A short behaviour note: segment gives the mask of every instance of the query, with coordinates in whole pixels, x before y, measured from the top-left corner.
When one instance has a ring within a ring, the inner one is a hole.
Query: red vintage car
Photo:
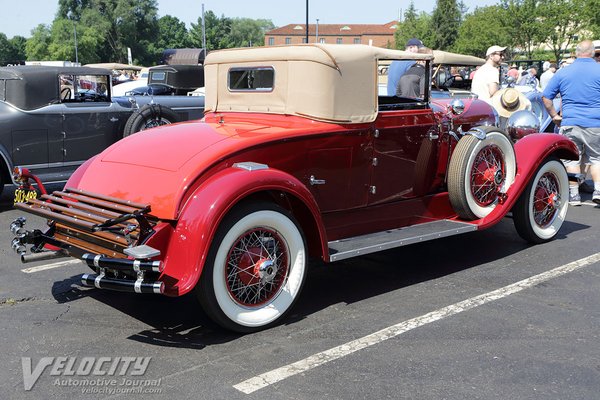
[[[205,312],[224,328],[247,333],[277,324],[297,300],[306,277],[309,256],[327,263],[409,244],[492,227],[511,211],[518,234],[531,243],[541,243],[553,239],[567,216],[568,176],[560,159],[577,159],[577,150],[571,141],[559,135],[534,133],[514,144],[497,126],[496,115],[487,103],[472,99],[430,99],[430,84],[416,97],[378,96],[379,70],[392,59],[424,66],[424,82],[430,82],[432,56],[359,45],[307,45],[215,51],[206,58],[206,115],[202,122],[187,122],[151,129],[121,140],[81,166],[62,190],[16,205],[20,209],[48,219],[49,228],[26,230],[22,218],[13,222],[14,246],[24,262],[65,255],[82,259],[95,273],[82,275],[82,283],[96,288],[180,296],[194,290]],[[18,179],[26,183],[32,176],[20,169]]]

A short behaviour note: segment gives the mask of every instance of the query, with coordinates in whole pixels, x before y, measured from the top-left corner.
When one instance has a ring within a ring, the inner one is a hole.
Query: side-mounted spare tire
[[[460,139],[452,155],[448,171],[448,189],[450,201],[455,212],[463,219],[472,220],[485,217],[492,211],[498,202],[501,193],[505,193],[514,181],[516,172],[516,159],[512,143],[506,134],[496,127],[477,127],[487,136],[483,139],[479,139],[473,135],[467,134]]]
[[[147,104],[142,107],[131,115],[127,121],[124,128],[123,137],[126,137],[137,132],[163,125],[171,124],[180,121],[180,119],[176,112],[166,106],[158,104]]]

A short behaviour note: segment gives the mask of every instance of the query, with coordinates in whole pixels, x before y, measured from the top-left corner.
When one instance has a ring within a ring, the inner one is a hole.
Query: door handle
[[[311,185],[322,185],[326,183],[326,181],[321,179],[316,179],[314,175],[311,175],[309,179]]]
[[[117,122],[119,119],[116,117],[111,117],[110,120],[112,122]]]

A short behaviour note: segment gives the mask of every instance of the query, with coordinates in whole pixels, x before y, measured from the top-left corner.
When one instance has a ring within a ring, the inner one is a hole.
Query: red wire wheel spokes
[[[230,249],[225,270],[225,277],[227,289],[232,299],[240,305],[247,307],[257,307],[269,302],[277,296],[285,283],[289,268],[289,258],[287,244],[277,232],[268,228],[257,228],[248,231],[241,235]]]
[[[498,194],[505,180],[505,165],[504,156],[500,148],[494,144],[483,148],[477,155],[473,163],[470,181],[471,191],[473,198],[478,205],[485,207],[492,204],[497,200]]]
[[[560,185],[557,176],[551,172],[546,172],[539,180],[534,190],[533,199],[533,217],[536,224],[543,228],[549,226],[555,219],[561,204],[560,193]]]

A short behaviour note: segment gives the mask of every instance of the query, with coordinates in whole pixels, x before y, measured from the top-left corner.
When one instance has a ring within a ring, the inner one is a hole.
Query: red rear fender
[[[327,242],[318,207],[308,189],[296,178],[279,170],[267,169],[250,171],[243,169],[232,167],[219,172],[200,185],[188,199],[183,207],[173,233],[170,236],[168,247],[164,258],[165,270],[161,279],[167,283],[165,294],[173,296],[183,295],[193,289],[199,279],[213,238],[222,219],[235,205],[260,193],[281,193],[291,198],[288,204],[295,205],[293,211],[303,228],[309,244],[316,243],[322,256],[327,254]],[[299,206],[304,210],[295,210]],[[305,221],[308,217],[312,221]]]

